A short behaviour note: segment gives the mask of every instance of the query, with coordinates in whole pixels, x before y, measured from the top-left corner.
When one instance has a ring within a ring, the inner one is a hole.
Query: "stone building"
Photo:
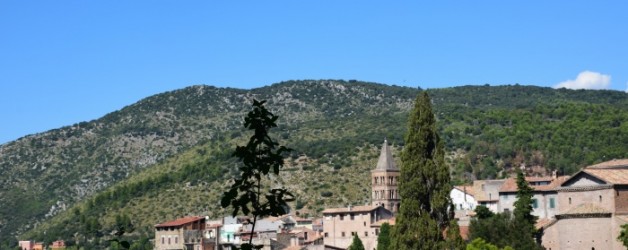
[[[626,249],[617,239],[621,225],[628,223],[628,159],[605,162],[587,167],[565,181],[557,190],[557,205],[558,211],[555,219],[543,227],[542,244],[546,249],[554,250],[559,249],[589,249],[593,250],[608,249]]]
[[[36,242],[32,241],[28,240],[30,241],[19,241],[19,246],[20,250],[43,250],[44,248],[44,243],[42,242]]]
[[[464,186],[454,186],[450,193],[450,197],[454,206],[456,211],[473,211],[477,205],[477,201],[475,199],[475,191],[472,185],[468,185]]]
[[[533,203],[533,208],[532,215],[536,216],[540,219],[549,219],[553,218],[558,210],[557,193],[557,189],[562,183],[568,179],[568,176],[554,176],[542,177],[527,177],[525,178],[529,185],[533,190],[533,195],[532,199]],[[516,178],[510,178],[505,180],[499,191],[499,201],[498,212],[514,212],[514,202],[517,200],[516,195],[518,190]]]
[[[352,243],[353,235],[357,235],[363,243],[366,249],[372,249],[376,248],[379,229],[378,221],[385,220],[392,218],[394,213],[398,211],[400,204],[400,198],[397,184],[399,178],[400,172],[396,165],[389,146],[387,140],[385,140],[375,169],[371,171],[372,189],[372,201],[371,205],[359,206],[350,206],[342,208],[330,208],[323,211],[323,241],[326,249],[346,249]]]
[[[155,226],[155,250],[202,250],[207,249],[203,244],[205,241],[204,236],[206,225],[206,221],[205,217],[193,216],[189,217],[186,217],[162,223]]]
[[[393,213],[382,206],[349,206],[345,208],[337,208],[327,209],[323,211],[323,240],[326,248],[328,247],[345,249],[349,247],[352,242],[353,236],[357,234],[364,245],[365,249],[376,249],[377,245],[378,225],[383,220],[387,220],[393,217]]]
[[[477,180],[473,182],[474,197],[478,205],[486,206],[490,210],[496,214],[499,210],[499,191],[506,180]]]
[[[371,171],[372,187],[372,206],[382,206],[394,213],[398,212],[401,199],[399,195],[398,182],[400,171],[397,167],[394,160],[389,146],[388,145],[387,140],[385,140],[375,169]]]

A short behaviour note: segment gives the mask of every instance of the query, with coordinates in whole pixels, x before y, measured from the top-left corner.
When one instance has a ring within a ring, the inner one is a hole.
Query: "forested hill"
[[[280,116],[280,126],[274,132],[283,144],[294,148],[290,160],[294,165],[288,172],[311,178],[300,180],[307,185],[296,185],[302,197],[319,197],[321,202],[303,198],[297,205],[312,214],[325,205],[341,205],[368,200],[368,172],[377,156],[377,149],[385,137],[396,146],[402,146],[407,116],[418,89],[355,81],[310,80],[284,82],[250,90],[194,86],[149,97],[99,119],[24,137],[0,146],[0,234],[3,242],[14,240],[13,235],[26,231],[43,222],[39,228],[51,227],[67,218],[71,207],[82,202],[75,215],[90,215],[92,221],[81,220],[83,230],[89,225],[105,228],[113,223],[112,213],[123,210],[141,217],[140,206],[158,209],[136,223],[146,225],[180,214],[206,211],[208,202],[214,202],[220,191],[183,201],[168,202],[163,191],[181,188],[190,194],[196,189],[219,188],[234,169],[228,151],[237,143],[241,143],[247,134],[241,129],[242,117],[249,108],[252,98],[268,100],[268,108]],[[628,156],[628,94],[616,91],[568,90],[515,85],[511,86],[469,86],[428,90],[433,99],[439,122],[441,137],[445,140],[454,177],[458,182],[474,178],[496,178],[521,165],[535,166],[538,175],[546,168],[569,174],[588,164]],[[85,208],[98,197],[101,210]],[[63,233],[72,235],[80,229],[67,227]],[[125,194],[123,198],[111,198],[121,192]],[[351,183],[355,185],[333,185],[337,183]],[[283,176],[289,181],[297,177]]]

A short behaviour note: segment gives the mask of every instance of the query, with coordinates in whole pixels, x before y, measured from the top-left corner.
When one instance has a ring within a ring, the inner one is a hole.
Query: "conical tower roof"
[[[388,145],[387,140],[384,140],[384,141],[375,171],[399,171],[392,156],[392,154],[389,146]]]

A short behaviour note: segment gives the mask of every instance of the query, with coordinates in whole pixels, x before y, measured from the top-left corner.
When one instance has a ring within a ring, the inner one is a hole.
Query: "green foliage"
[[[520,221],[512,217],[510,213],[498,213],[480,218],[476,217],[471,220],[469,231],[469,238],[473,240],[480,238],[491,244],[504,249],[512,248],[517,249],[540,249],[540,246],[536,244],[528,226]]]
[[[625,224],[621,226],[621,230],[619,235],[617,239],[618,241],[622,242],[623,245],[627,248],[628,248],[628,224]]]
[[[265,101],[253,100],[253,110],[249,112],[245,118],[244,126],[254,132],[246,146],[238,146],[233,155],[241,160],[243,164],[239,167],[240,176],[234,179],[229,191],[224,193],[221,202],[223,208],[231,206],[233,210],[232,215],[236,216],[240,211],[245,215],[252,213],[253,217],[251,233],[249,244],[242,244],[242,249],[249,249],[253,247],[252,243],[255,226],[257,219],[269,216],[279,216],[289,212],[287,201],[294,201],[294,196],[284,188],[272,188],[267,192],[263,191],[264,186],[263,179],[270,174],[279,175],[280,169],[283,165],[283,153],[289,151],[287,147],[281,146],[269,136],[269,129],[276,127],[277,116],[267,110],[264,106]],[[262,246],[254,246],[259,249]]]
[[[352,242],[348,249],[349,250],[365,250],[364,246],[362,242],[358,236],[357,237],[357,233],[356,233],[353,238]]]
[[[499,250],[499,248],[498,247],[487,242],[484,239],[480,238],[476,238],[472,241],[466,246],[466,250]]]
[[[517,200],[514,204],[514,228],[513,232],[517,233],[519,237],[513,241],[512,247],[516,249],[541,249],[542,247],[536,243],[535,239],[537,232],[535,225],[537,221],[537,217],[532,214],[533,209],[532,204],[533,190],[525,179],[525,177],[522,171],[517,171],[517,188],[518,188],[516,196]]]
[[[377,250],[388,250],[389,248],[391,239],[390,238],[391,230],[391,226],[387,223],[383,223],[380,228],[380,231],[377,240]]]
[[[447,228],[445,232],[446,235],[444,244],[441,245],[443,245],[443,249],[449,249],[454,250],[459,249],[463,249],[466,244],[464,240],[462,239],[460,229],[458,225],[458,223],[456,219],[451,219]],[[451,210],[453,211],[454,210],[453,205],[452,206]]]
[[[477,206],[474,211],[475,211],[476,215],[474,216],[478,219],[484,219],[489,218],[495,215],[488,207],[480,205],[481,206]]]
[[[533,190],[525,179],[525,177],[522,171],[517,171],[517,189],[516,199],[517,199],[514,203],[514,216],[515,220],[518,220],[530,226],[527,227],[532,229],[530,230],[534,230],[534,225],[536,224],[537,218],[536,216],[532,215],[533,207],[533,199],[532,201],[533,194]]]
[[[521,171],[517,171],[517,201],[515,201],[514,217],[511,217],[509,213],[494,214],[485,207],[479,206],[476,209],[476,218],[471,221],[470,230],[470,239],[476,239],[481,238],[499,247],[504,247],[509,246],[518,249],[540,249],[540,246],[536,244],[535,240],[536,232],[535,225],[537,218],[531,214],[533,210],[532,203],[533,190],[525,179],[524,175]]]
[[[475,218],[471,220],[469,231],[469,239],[474,240],[480,238],[500,248],[511,245],[516,240],[522,236],[516,232],[520,232],[513,227],[515,226],[511,217],[510,213],[499,213],[489,217],[481,218]]]
[[[405,140],[405,146],[401,155],[402,162],[399,183],[400,195],[403,199],[392,233],[391,249],[436,249],[446,247],[455,243],[443,237],[443,233],[449,226],[451,231],[458,232],[456,223],[450,223],[453,218],[453,212],[449,195],[451,188],[449,170],[444,161],[444,148],[436,129],[436,119],[432,111],[431,100],[426,92],[422,92],[417,97],[412,111],[408,120],[408,129]],[[460,238],[459,234],[450,234],[453,239]]]

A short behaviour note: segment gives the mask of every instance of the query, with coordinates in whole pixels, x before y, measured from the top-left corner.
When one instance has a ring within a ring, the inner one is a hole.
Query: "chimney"
[[[348,211],[352,211],[352,206],[350,205],[348,205]]]
[[[552,178],[553,180],[557,179],[557,170],[553,170],[555,171],[552,171]]]

